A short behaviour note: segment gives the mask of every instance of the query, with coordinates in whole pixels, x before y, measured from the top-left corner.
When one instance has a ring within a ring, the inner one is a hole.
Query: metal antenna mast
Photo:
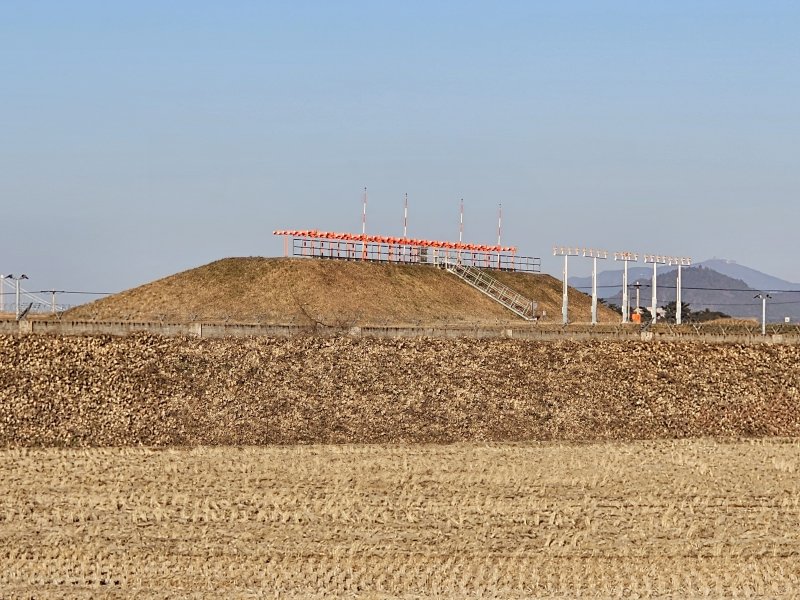
[[[645,254],[644,259],[645,263],[653,263],[652,290],[651,315],[651,321],[654,325],[657,321],[657,268],[658,264],[667,264],[667,257],[660,255],[651,255]]]
[[[604,250],[590,249],[583,248],[583,256],[592,258],[593,262],[592,277],[592,291],[591,314],[591,321],[592,325],[597,325],[597,259],[607,259],[608,255],[608,252]]]
[[[569,256],[578,256],[580,252],[579,248],[553,246],[553,252],[554,256],[564,256],[563,279],[562,312],[562,321],[565,326],[569,323],[568,312],[568,260]]]
[[[502,222],[502,205],[501,202],[498,206],[498,227],[497,246],[501,245]]]
[[[367,187],[364,187],[363,201],[362,220],[362,260],[366,259],[366,241],[364,237],[366,233],[366,222],[367,200]]]
[[[614,252],[614,261],[624,261],[623,276],[622,299],[622,323],[624,324],[629,322],[629,317],[630,313],[629,306],[628,281],[628,261],[638,262],[638,254],[629,252]]]
[[[408,200],[408,195],[409,194],[405,193],[404,198],[404,217],[403,238],[407,240],[407,234]]]

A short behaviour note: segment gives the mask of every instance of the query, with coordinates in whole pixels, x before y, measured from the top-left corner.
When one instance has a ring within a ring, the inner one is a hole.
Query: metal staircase
[[[536,320],[534,313],[537,306],[536,302],[526,298],[501,282],[490,276],[486,272],[474,267],[462,264],[445,254],[438,264],[449,272],[455,275],[470,285],[491,298],[527,321],[532,321]]]

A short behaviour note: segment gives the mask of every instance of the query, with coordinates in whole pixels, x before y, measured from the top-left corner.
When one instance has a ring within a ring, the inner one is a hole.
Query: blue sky
[[[358,231],[363,186],[369,187],[369,232],[401,234],[403,193],[409,193],[411,236],[457,239],[459,198],[465,201],[465,240],[490,243],[495,237],[497,203],[504,203],[504,241],[544,260],[544,270],[559,274],[560,262],[550,256],[552,244],[730,259],[800,283],[797,249],[800,183],[800,7],[791,2],[194,2],[0,2],[0,192],[4,220],[0,233],[0,272],[28,272],[29,288],[116,291],[226,256],[279,255],[283,246],[270,232],[278,227]],[[588,261],[573,261],[575,274],[588,273]]]

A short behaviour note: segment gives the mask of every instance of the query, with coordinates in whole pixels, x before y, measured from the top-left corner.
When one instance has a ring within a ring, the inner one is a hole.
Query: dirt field
[[[244,322],[311,324],[318,323],[334,326],[369,325],[408,325],[526,323],[514,314],[449,273],[431,266],[385,264],[353,261],[248,257],[224,259],[158,280],[68,311],[63,318],[73,319],[169,321]],[[539,310],[547,313],[546,322],[561,321],[561,283],[547,274],[496,273],[504,283],[539,304]],[[590,319],[590,297],[575,290],[570,290],[570,320],[587,323]],[[597,318],[603,323],[617,323],[620,316],[600,305]]]
[[[800,436],[800,346],[605,341],[531,342],[512,340],[392,340],[315,337],[227,339],[176,338],[145,335],[68,337],[36,336],[0,336],[0,446],[136,446],[442,442],[468,441],[607,440],[731,436]]]
[[[121,597],[493,597],[798,597],[800,588],[800,440],[663,442],[585,445],[316,446],[255,448],[14,450],[0,451],[0,596],[6,597],[93,597],[111,594]]]

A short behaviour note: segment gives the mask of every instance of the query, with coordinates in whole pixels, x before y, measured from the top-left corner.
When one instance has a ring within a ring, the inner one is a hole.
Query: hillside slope
[[[470,324],[520,323],[515,315],[447,272],[428,266],[387,264],[326,260],[249,257],[224,259],[153,282],[70,310],[65,317],[70,319],[125,320],[224,321],[309,324],[315,322],[336,326],[365,325]],[[523,295],[537,301],[549,320],[560,318],[561,283],[548,275],[492,272]],[[590,297],[573,290],[570,297],[571,305],[570,318],[576,322],[589,321]],[[600,321],[617,322],[618,315],[600,306]]]

